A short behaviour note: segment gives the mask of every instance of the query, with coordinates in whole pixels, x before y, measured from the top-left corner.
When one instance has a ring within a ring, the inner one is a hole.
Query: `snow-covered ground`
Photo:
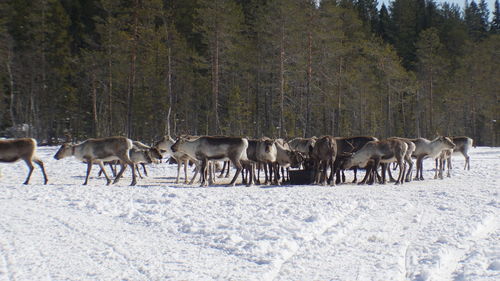
[[[50,184],[44,186],[40,171],[36,167],[29,186],[22,185],[27,171],[25,163],[1,164],[3,176],[0,180],[0,280],[310,280],[500,280],[500,148],[476,148],[471,151],[471,171],[463,171],[464,158],[454,154],[452,176],[443,180],[433,180],[433,161],[425,161],[425,181],[396,186],[392,184],[367,186],[347,184],[334,187],[310,186],[201,187],[172,184],[177,168],[173,165],[161,164],[150,166],[148,178],[140,180],[137,186],[131,188],[129,174],[116,185],[104,186],[105,179],[96,177],[98,168],[94,168],[89,186],[82,186],[86,166],[70,158],[57,161],[52,158],[57,148],[39,148],[38,154],[45,162]]]

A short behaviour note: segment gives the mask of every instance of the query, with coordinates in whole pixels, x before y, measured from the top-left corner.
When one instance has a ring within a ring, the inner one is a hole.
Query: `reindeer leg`
[[[372,171],[371,172],[372,167],[370,166],[365,167],[366,171],[364,178],[357,184],[360,185],[365,184],[368,180],[370,176]]]
[[[438,177],[438,170],[440,170],[440,157],[439,157],[435,159],[435,172],[434,179],[437,179]]]
[[[92,168],[92,162],[91,160],[87,160],[87,171],[85,180],[83,184],[83,185],[87,185],[89,176]]]
[[[390,171],[390,167],[389,165],[391,164],[387,163],[382,163],[384,164],[381,164],[382,181],[381,184],[386,184],[386,174],[389,169]]]
[[[411,160],[411,156],[409,157],[405,157],[405,159],[408,164],[408,169],[406,173],[406,177],[405,180],[406,182],[410,182],[411,180],[411,174],[413,165],[413,161]]]
[[[143,178],[140,172],[138,165],[134,164],[134,168],[136,171],[140,179],[141,178],[142,179]]]
[[[144,171],[145,176],[148,176],[145,164],[144,163],[140,163],[143,168],[143,173]]]
[[[184,167],[185,179],[184,183],[187,184],[188,182],[188,173],[187,171],[189,163],[189,160],[185,160],[184,162],[183,160]]]
[[[219,175],[218,178],[222,178],[224,175],[225,170],[227,162],[226,164],[226,161],[222,161],[224,162],[223,165],[223,166]]]
[[[225,178],[229,178],[230,174],[230,167],[231,163],[230,161],[226,161],[227,163],[227,171],[225,177]]]
[[[31,175],[33,171],[34,167],[30,159],[26,159],[25,161],[29,169],[29,171],[26,179],[24,183],[23,184],[27,185],[29,182]]]
[[[399,173],[398,178],[395,184],[397,185],[402,184],[403,184],[403,180],[405,172],[405,167],[406,167],[403,161],[402,157],[398,159],[397,158],[397,162],[400,169],[399,168]]]
[[[120,170],[116,176],[113,182],[113,184],[115,184],[119,181],[123,174],[126,168],[126,165],[120,162],[120,166],[121,166]]]
[[[202,161],[200,173],[201,181],[201,187],[207,186],[206,171],[207,165],[207,161],[208,160],[204,159]]]
[[[183,162],[179,160],[175,161],[177,162],[177,175],[176,182],[174,183],[178,184],[179,182],[180,172],[182,163]]]
[[[264,166],[265,180],[264,185],[267,185],[269,183],[268,172],[268,167],[267,163],[264,163],[263,166]]]
[[[254,172],[255,174],[253,163],[249,163],[251,164],[248,164],[249,168],[249,174],[247,175],[248,183],[247,181],[247,186],[251,186],[253,184]]]
[[[131,186],[135,186],[137,183],[136,177],[136,173],[134,168],[134,164],[131,162],[129,164],[130,168],[131,166],[132,172],[132,181],[130,185]]]
[[[447,177],[451,177],[451,171],[450,173],[451,167],[451,155],[447,162]]]
[[[189,185],[193,184],[197,176],[200,171],[200,164],[195,162],[195,166],[196,166],[194,175],[193,176],[190,182],[189,181]],[[186,180],[187,178],[187,169],[186,171]]]
[[[391,182],[396,182],[396,180],[393,176],[391,171],[390,164],[387,164],[388,167],[386,169],[389,176],[390,183]],[[385,175],[384,176],[385,178]]]
[[[234,186],[237,179],[237,178],[242,170],[242,166],[240,161],[235,159],[231,159],[231,163],[232,162],[235,167],[236,165],[237,170],[232,180],[228,186]]]
[[[105,170],[105,168],[101,160],[100,162],[99,160],[98,164],[101,170],[105,177],[107,181],[107,184],[105,185],[110,185],[111,181],[111,180],[108,176]]]
[[[215,166],[214,168],[213,162],[208,162],[208,166],[209,180],[209,185],[213,185],[215,184],[213,176],[214,170]]]
[[[423,175],[423,157],[424,159],[423,155],[420,160],[420,173],[419,177],[420,175],[420,180],[424,180]]]
[[[48,180],[48,178],[45,171],[43,162],[42,161],[38,159],[34,159],[33,161],[39,166],[42,172],[44,179],[44,184],[47,184]]]

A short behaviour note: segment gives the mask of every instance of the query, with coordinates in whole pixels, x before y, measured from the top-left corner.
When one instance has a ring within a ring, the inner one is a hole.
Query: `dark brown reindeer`
[[[224,160],[229,159],[237,169],[237,170],[229,186],[234,186],[236,180],[243,168],[241,161],[247,159],[246,151],[248,146],[248,141],[246,138],[230,137],[218,137],[204,136],[194,140],[190,140],[180,137],[171,148],[174,153],[180,151],[201,162],[202,186],[207,185],[207,179],[204,177],[208,161],[213,160]]]
[[[331,136],[323,136],[317,140],[311,152],[311,158],[314,162],[315,174],[315,183],[326,185],[327,173],[329,167],[331,170],[331,175],[335,174],[334,162],[336,158],[337,152],[337,146],[335,138]],[[332,179],[330,182],[331,186],[335,184],[332,177]]]
[[[66,143],[62,145],[55,155],[54,158],[58,160],[67,157],[74,156],[79,160],[87,163],[87,171],[85,180],[83,185],[87,185],[90,172],[94,163],[97,163],[104,172],[108,186],[111,182],[111,181],[104,169],[103,161],[120,160],[121,168],[113,183],[117,183],[121,177],[128,164],[132,170],[132,179],[131,186],[136,185],[136,174],[134,164],[130,158],[130,151],[133,147],[132,140],[119,136],[115,137],[112,137],[93,139],[89,139],[79,144],[72,144]]]
[[[29,138],[21,138],[17,139],[0,140],[0,163],[13,163],[21,160],[25,161],[26,165],[28,166],[29,170],[27,177],[24,184],[28,184],[34,168],[33,162],[37,164],[40,168],[42,172],[44,179],[44,184],[47,184],[48,180],[47,176],[45,171],[43,162],[37,158],[36,153],[37,143],[35,139]]]

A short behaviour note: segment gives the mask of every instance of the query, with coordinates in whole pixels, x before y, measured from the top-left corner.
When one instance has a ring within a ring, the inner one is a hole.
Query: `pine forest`
[[[46,143],[118,135],[149,142],[166,135],[224,135],[254,137],[263,136],[289,138],[327,135],[340,136],[371,135],[383,138],[392,136],[433,138],[437,135],[467,135],[478,145],[499,146],[500,80],[500,6],[498,0],[490,8],[485,0],[465,2],[465,6],[430,0],[395,0],[381,5],[375,0],[36,0],[1,0],[0,8],[0,135],[7,137],[29,136]]]

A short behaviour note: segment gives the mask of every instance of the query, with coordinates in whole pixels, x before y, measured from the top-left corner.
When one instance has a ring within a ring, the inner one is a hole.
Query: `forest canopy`
[[[432,138],[437,135],[468,135],[479,145],[499,145],[500,42],[500,9],[498,0],[489,8],[484,0],[467,2],[465,7],[428,0],[396,0],[380,6],[376,0],[256,0],[7,0],[0,3],[0,130],[7,136],[19,136],[19,127],[27,135],[46,142],[67,137],[80,140],[90,137],[121,135],[149,142],[165,134],[197,134],[284,137],[332,135],[337,136],[372,135],[382,138],[392,136]]]

